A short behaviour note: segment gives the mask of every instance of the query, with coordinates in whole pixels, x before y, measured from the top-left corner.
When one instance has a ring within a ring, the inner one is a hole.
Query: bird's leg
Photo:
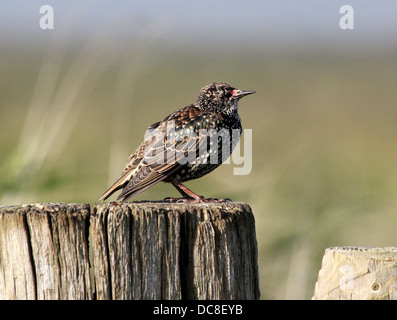
[[[225,202],[232,201],[229,199],[223,199],[207,198],[207,199],[202,196],[200,196],[195,193],[181,183],[179,182],[172,182],[173,186],[178,190],[183,197],[184,198],[168,198],[164,199],[164,200],[172,202],[189,202],[204,203],[208,203],[212,202],[216,203],[221,202]]]
[[[184,198],[167,198],[169,201],[174,202],[203,202],[204,197],[198,195],[192,191],[182,184],[183,183],[173,181],[172,184],[178,191],[183,197]]]
[[[189,189],[181,183],[179,182],[172,182],[173,186],[180,192],[183,197],[190,197],[195,199],[199,201],[199,200],[203,199],[203,197],[198,195]]]

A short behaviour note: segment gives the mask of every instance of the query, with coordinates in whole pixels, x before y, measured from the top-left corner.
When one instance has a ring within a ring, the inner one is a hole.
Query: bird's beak
[[[245,96],[250,94],[254,94],[256,92],[254,91],[247,91],[235,89],[234,91],[233,89],[233,97],[239,99]]]

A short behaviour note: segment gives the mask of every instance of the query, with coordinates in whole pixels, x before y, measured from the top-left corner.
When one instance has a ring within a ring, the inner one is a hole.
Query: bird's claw
[[[232,202],[232,200],[228,198],[223,199],[211,198],[205,198],[201,196],[199,199],[191,198],[193,197],[176,198],[168,197],[163,200],[164,202],[177,203],[219,203]]]
[[[207,198],[203,199],[205,201],[203,202],[210,203],[220,203],[231,202],[233,201],[229,198],[220,199],[214,198]]]

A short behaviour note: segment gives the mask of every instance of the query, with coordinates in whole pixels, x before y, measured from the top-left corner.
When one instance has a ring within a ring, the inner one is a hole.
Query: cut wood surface
[[[49,203],[0,207],[0,299],[231,299],[259,299],[259,285],[254,217],[250,207],[245,203],[195,204],[152,202],[136,203],[115,203],[94,205],[91,214],[89,204]]]
[[[326,249],[321,268],[315,288],[313,299],[318,300],[334,299],[343,300],[397,300],[397,248],[391,247],[381,248],[359,247],[336,247]]]

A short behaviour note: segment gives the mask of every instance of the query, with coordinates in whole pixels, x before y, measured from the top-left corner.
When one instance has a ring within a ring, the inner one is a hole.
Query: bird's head
[[[238,111],[238,100],[247,95],[255,93],[255,91],[245,91],[237,89],[230,85],[226,83],[220,82],[215,82],[217,83],[212,83],[202,88],[195,104],[197,107],[213,112],[230,114]]]

